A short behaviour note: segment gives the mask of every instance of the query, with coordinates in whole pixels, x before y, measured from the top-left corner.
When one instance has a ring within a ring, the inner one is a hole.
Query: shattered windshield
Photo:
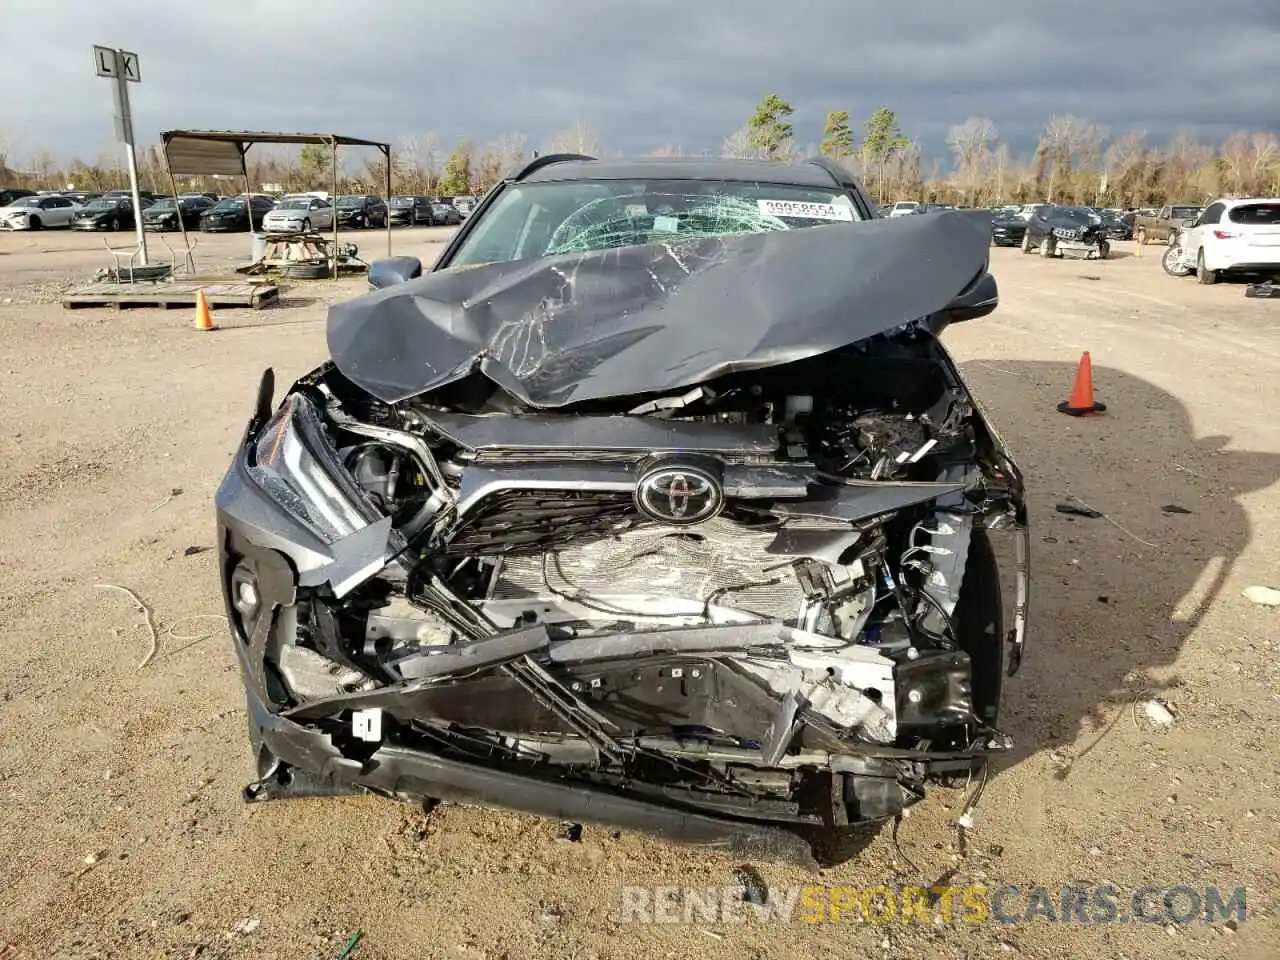
[[[449,266],[466,266],[697,238],[773,232],[859,219],[850,198],[836,189],[748,181],[591,180],[522,184],[508,186],[467,236]]]

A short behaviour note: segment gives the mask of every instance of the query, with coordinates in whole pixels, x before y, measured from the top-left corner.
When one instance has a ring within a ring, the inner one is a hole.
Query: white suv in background
[[[889,218],[895,218],[915,214],[919,212],[920,204],[914,201],[899,201],[894,203],[888,214]]]
[[[1280,198],[1219,199],[1208,206],[1191,226],[1184,230],[1182,240],[1182,262],[1188,267],[1193,265],[1199,282],[1207,284],[1215,283],[1224,273],[1257,273],[1280,276]]]

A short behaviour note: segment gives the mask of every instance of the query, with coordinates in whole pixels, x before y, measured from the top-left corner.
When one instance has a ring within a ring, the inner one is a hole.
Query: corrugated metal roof
[[[162,132],[161,136],[169,168],[175,176],[200,175],[245,175],[245,151],[254,143],[295,144],[321,144],[337,146],[360,146],[375,147],[389,155],[391,144],[331,134],[252,131],[175,130]]]

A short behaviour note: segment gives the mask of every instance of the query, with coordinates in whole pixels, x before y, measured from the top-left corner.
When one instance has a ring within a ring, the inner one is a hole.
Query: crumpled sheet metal
[[[526,406],[551,409],[578,402],[677,390],[736,371],[766,368],[821,354],[914,321],[943,309],[985,270],[990,239],[988,218],[959,211],[738,236],[692,239],[440,271],[330,308],[327,337],[331,357],[345,376],[383,402],[397,402],[463,378],[478,370]]]

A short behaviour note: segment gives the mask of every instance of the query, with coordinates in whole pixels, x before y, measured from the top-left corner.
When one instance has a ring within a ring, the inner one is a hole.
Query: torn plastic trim
[[[271,714],[252,691],[245,691],[253,742],[276,762],[268,766],[267,775],[244,792],[247,801],[280,797],[341,794],[349,787],[401,799],[438,800],[525,812],[551,818],[623,829],[745,857],[788,862],[811,871],[819,868],[813,850],[803,837],[787,829],[703,813],[614,794],[600,787],[544,780],[519,773],[480,766],[401,747],[384,745],[363,762],[344,757],[327,734],[301,726],[282,716]]]
[[[336,486],[370,522],[339,538],[327,537],[263,488],[250,470],[253,450],[270,419],[262,416],[263,392],[272,373],[268,370],[260,390],[258,411],[247,426],[240,446],[214,497],[219,523],[262,547],[273,549],[287,557],[297,572],[297,584],[304,587],[329,586],[339,599],[382,570],[404,546],[403,535],[392,527],[391,517],[382,516],[353,482],[334,449],[320,431],[318,414],[310,400],[293,393],[298,409],[307,410],[316,421],[303,439],[309,454],[329,476]]]

